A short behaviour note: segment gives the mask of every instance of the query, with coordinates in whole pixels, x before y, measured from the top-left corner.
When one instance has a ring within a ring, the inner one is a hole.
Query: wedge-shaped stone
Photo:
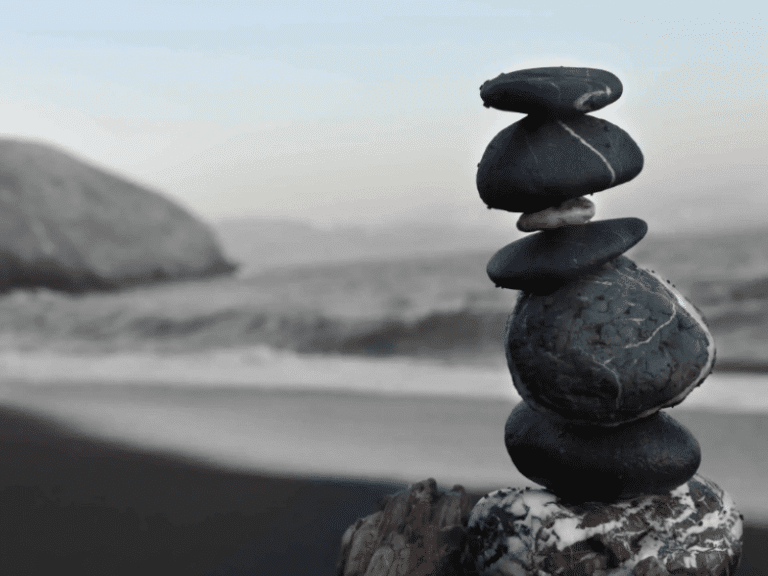
[[[446,576],[459,576],[462,550],[467,519],[472,506],[472,498],[458,484],[448,493],[438,489],[435,480],[431,478],[415,484],[408,490],[387,497],[380,502],[380,510],[365,518],[359,519],[349,527],[343,536],[336,572],[337,576],[397,576],[438,574]]]

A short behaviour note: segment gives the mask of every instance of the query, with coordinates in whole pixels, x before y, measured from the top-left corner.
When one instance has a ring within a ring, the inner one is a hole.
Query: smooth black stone
[[[643,220],[632,217],[589,222],[584,224],[568,225],[535,233],[511,243],[496,252],[487,265],[488,276],[497,286],[528,291],[550,292],[565,282],[592,270],[624,253],[644,237],[648,228]]]
[[[486,149],[478,166],[476,182],[480,197],[488,207],[515,212],[535,212],[562,203],[568,199],[601,191],[625,183],[639,174],[643,166],[643,156],[638,146],[626,132],[608,121],[590,116],[581,116],[567,120],[550,119],[529,116],[504,129],[495,136]]]
[[[686,482],[694,475],[700,464],[701,456],[699,444],[688,430],[669,416],[660,412],[644,419],[610,429],[597,426],[578,426],[548,417],[522,402],[511,412],[505,427],[505,445],[514,464],[523,475],[545,487],[566,501],[598,501],[609,502],[648,494],[665,493]]]
[[[484,106],[506,111],[519,112],[529,114],[544,114],[549,113],[555,116],[564,117],[582,114],[602,108],[618,100],[622,93],[623,87],[618,77],[605,70],[590,68],[558,67],[546,67],[514,71],[510,73],[504,73],[493,79],[485,82],[480,88],[480,93]]]
[[[662,408],[678,404],[709,375],[715,360],[714,341],[698,310],[672,286],[650,272],[639,268],[628,258],[620,256],[596,270],[562,286],[549,295],[522,292],[507,325],[506,342],[507,361],[515,387],[525,401],[539,410],[577,423],[612,426],[648,416]]]

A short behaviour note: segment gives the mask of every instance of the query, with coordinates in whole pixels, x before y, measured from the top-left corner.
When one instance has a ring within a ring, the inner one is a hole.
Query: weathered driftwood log
[[[462,487],[457,485],[448,493],[438,490],[435,480],[431,478],[415,484],[409,489],[384,498],[379,504],[379,510],[366,518],[358,519],[343,535],[336,576],[421,576],[434,575],[459,576],[464,574],[461,567],[461,557],[465,542],[466,527],[473,500]]]

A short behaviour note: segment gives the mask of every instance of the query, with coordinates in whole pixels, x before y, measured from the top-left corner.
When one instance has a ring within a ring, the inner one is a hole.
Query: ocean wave
[[[287,301],[260,299],[249,286],[232,281],[200,283],[132,292],[75,297],[46,291],[31,293],[18,292],[0,301],[0,348],[39,347],[58,349],[85,347],[96,350],[145,349],[183,350],[262,345],[304,353],[336,353],[376,356],[403,355],[428,355],[446,351],[482,351],[492,345],[497,352],[509,310],[488,307],[469,292],[463,306],[460,298],[447,302],[393,310],[384,306],[372,306],[345,313],[340,307],[309,302],[302,306],[300,296]]]
[[[150,342],[191,346],[237,346],[247,344],[258,344],[305,353],[336,353],[380,356],[385,355],[420,355],[452,350],[480,351],[492,346],[499,347],[508,313],[466,310],[450,312],[433,312],[415,320],[386,317],[375,319],[334,318],[308,311],[298,312],[282,311],[268,312],[255,310],[229,309],[212,313],[180,318],[154,315],[142,315],[127,322],[114,318],[113,335],[139,342]],[[102,339],[110,329],[109,324],[102,324],[89,336]],[[81,337],[87,337],[92,326],[79,331]]]
[[[140,350],[179,353],[248,346],[260,346],[306,354],[336,354],[373,357],[402,356],[444,358],[503,357],[503,335],[506,319],[515,306],[516,291],[495,289],[482,270],[482,254],[459,254],[448,256],[415,258],[401,261],[376,261],[277,269],[247,278],[231,277],[161,285],[125,291],[74,296],[46,290],[17,291],[0,298],[0,350],[35,349],[113,353]],[[731,279],[725,273],[713,278],[685,277],[678,284],[691,301],[700,304],[716,339],[719,361],[765,362],[768,345],[768,300],[765,295],[765,273]]]
[[[31,387],[91,386],[108,387],[160,387],[166,389],[254,389],[279,392],[302,392],[313,391],[381,396],[455,396],[519,400],[505,365],[496,362],[470,365],[452,363],[428,358],[394,357],[378,358],[332,354],[302,354],[260,346],[245,347],[162,354],[152,351],[118,351],[111,353],[64,353],[47,350],[19,353],[0,349],[0,369],[3,375],[0,385],[0,397],[16,391],[23,393]]]
[[[276,393],[295,393],[316,392],[387,397],[433,396],[490,399],[517,403],[520,399],[503,360],[468,365],[427,358],[401,357],[367,357],[336,354],[303,354],[261,346],[244,347],[164,354],[153,351],[119,351],[111,353],[63,353],[47,350],[19,353],[9,350],[0,350],[0,370],[4,374],[0,384],[0,399],[26,399],[35,388],[80,390],[87,398],[93,386],[131,390],[150,389],[155,391],[150,398],[174,397],[174,391],[199,389],[218,390],[250,389]],[[709,410],[738,413],[768,413],[767,379],[765,374],[733,373],[712,374],[703,386],[696,388],[681,406],[672,410]]]

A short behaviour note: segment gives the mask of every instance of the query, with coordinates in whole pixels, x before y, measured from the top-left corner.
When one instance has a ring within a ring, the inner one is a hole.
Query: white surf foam
[[[333,355],[304,355],[262,347],[242,347],[177,354],[160,354],[156,352],[119,352],[107,354],[79,354],[51,351],[23,351],[5,350],[0,353],[1,382],[14,382],[16,387],[59,384],[122,385],[144,386],[153,385],[192,387],[239,387],[264,389],[329,391],[376,395],[405,396],[438,396],[520,400],[505,366],[499,364],[492,366],[453,364],[431,360],[404,358],[376,358]],[[768,374],[717,373],[710,376],[683,401],[679,408],[733,412],[768,413]]]

